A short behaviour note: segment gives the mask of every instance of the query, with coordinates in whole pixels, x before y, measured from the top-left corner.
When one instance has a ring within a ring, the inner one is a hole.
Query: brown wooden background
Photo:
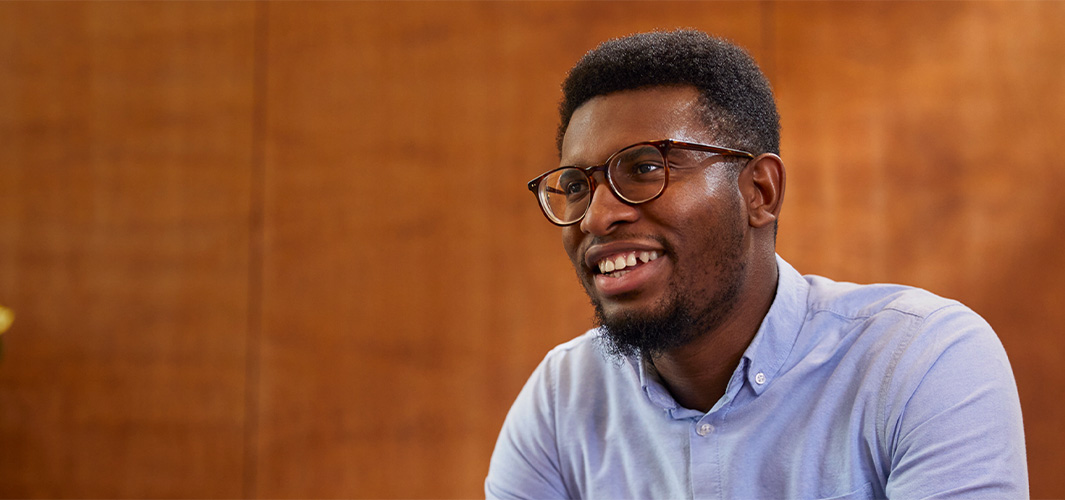
[[[739,41],[761,62],[775,87],[783,120],[783,154],[790,173],[778,250],[801,271],[861,282],[886,281],[919,285],[970,304],[995,326],[1014,364],[1025,416],[1033,497],[1065,497],[1065,195],[1065,30],[1065,2],[834,3],[330,2],[0,3],[0,303],[17,312],[0,361],[0,497],[477,497],[503,415],[528,374],[550,347],[583,331],[590,323],[589,308],[561,250],[558,231],[543,220],[523,182],[556,163],[553,142],[559,82],[577,57],[603,39],[651,28],[698,27]]]

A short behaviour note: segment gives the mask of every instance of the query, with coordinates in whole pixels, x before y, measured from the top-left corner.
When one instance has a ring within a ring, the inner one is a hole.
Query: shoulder
[[[944,298],[922,289],[903,285],[889,284],[873,284],[863,285],[846,282],[838,282],[820,276],[808,275],[804,277],[810,286],[808,305],[812,313],[826,312],[850,319],[860,319],[872,317],[878,314],[903,314],[919,318],[927,317],[943,309],[957,308],[977,317],[973,312],[955,300]]]
[[[840,337],[851,337],[849,344],[866,351],[870,358],[879,358],[889,377],[910,376],[910,383],[918,383],[938,361],[947,370],[953,362],[957,370],[969,370],[972,365],[964,360],[994,363],[1002,368],[1002,373],[1010,373],[1004,349],[992,328],[981,316],[960,302],[942,297],[922,289],[902,285],[886,284],[861,285],[834,281],[818,276],[805,276],[810,287],[807,322],[813,325],[832,325],[840,331]],[[944,358],[945,353],[955,354]]]
[[[816,276],[805,276],[810,286],[807,314],[799,344],[802,352],[819,352],[820,347],[836,353],[842,365],[862,374],[864,392],[874,399],[880,437],[890,441],[893,428],[908,407],[912,416],[915,402],[963,401],[978,386],[995,386],[1007,389],[1014,386],[1013,374],[1004,348],[991,326],[980,316],[962,303],[913,287],[889,284],[860,285],[834,281]]]
[[[604,360],[597,345],[597,330],[592,329],[577,337],[556,346],[548,351],[532,376],[532,379],[547,379],[555,383],[562,379],[580,376],[582,371],[587,371],[592,366],[598,365]]]
[[[580,336],[559,345],[550,350],[528,383],[548,384],[556,406],[569,403],[583,405],[588,403],[589,390],[594,387],[600,387],[593,394],[605,395],[605,388],[639,381],[635,360],[613,357],[605,353],[599,344],[599,329],[592,329]]]
[[[596,330],[592,330],[549,351],[525,384],[507,415],[494,450],[485,487],[488,498],[572,498],[567,481],[571,468],[566,451],[575,442],[581,446],[582,424],[595,425],[599,420],[588,416],[598,414],[590,408],[597,408],[607,396],[607,388],[619,386],[617,374],[625,371],[624,361],[612,361],[599,349]]]
[[[892,365],[914,365],[927,368],[946,350],[965,350],[971,355],[1005,359],[1005,353],[999,340],[991,326],[982,317],[959,301],[942,297],[925,290],[909,286],[890,284],[857,285],[853,283],[837,282],[816,276],[805,276],[810,285],[807,322],[815,324],[832,324],[843,330],[842,335],[853,336],[858,345],[864,345],[892,358]]]
[[[596,346],[598,329],[592,329],[579,336],[556,346],[549,351],[546,356],[547,359],[562,359],[575,356],[586,356],[599,349]]]
[[[803,328],[812,346],[832,346],[832,351],[851,364],[870,405],[875,424],[877,457],[886,473],[885,491],[889,497],[927,497],[951,491],[981,492],[985,497],[1023,497],[1027,487],[1023,431],[1017,388],[1005,350],[990,324],[964,304],[917,288],[898,285],[859,285],[832,281],[818,276],[805,276],[810,288],[806,321]]]

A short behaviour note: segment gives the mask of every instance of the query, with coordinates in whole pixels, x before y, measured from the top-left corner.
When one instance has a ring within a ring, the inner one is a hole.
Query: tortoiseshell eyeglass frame
[[[528,189],[536,196],[538,204],[545,217],[554,224],[563,227],[575,224],[582,220],[591,204],[591,199],[581,215],[572,221],[565,221],[556,217],[545,205],[546,201],[541,195],[539,189],[543,180],[555,172],[566,169],[576,169],[582,171],[588,178],[590,189],[594,195],[597,184],[593,176],[597,172],[603,172],[610,190],[618,199],[632,205],[644,203],[657,199],[668,187],[670,166],[668,159],[668,151],[673,148],[714,153],[718,155],[742,157],[749,159],[756,158],[753,154],[741,150],[712,145],[687,142],[670,139],[661,140],[638,142],[620,149],[614,153],[603,163],[587,167],[565,166],[550,170],[531,180],[527,184]],[[655,147],[660,153],[664,161],[665,176],[661,189],[652,197],[642,200],[631,200],[620,194],[609,172],[609,167],[620,153],[636,146],[649,145]]]

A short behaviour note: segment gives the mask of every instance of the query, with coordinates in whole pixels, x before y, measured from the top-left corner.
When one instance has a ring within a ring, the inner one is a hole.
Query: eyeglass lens
[[[615,195],[629,203],[642,203],[654,198],[664,189],[667,175],[665,161],[659,149],[651,145],[644,144],[630,147],[620,151],[612,157],[607,167],[607,178]],[[542,205],[549,214],[560,223],[566,224],[574,222],[584,215],[591,203],[592,191],[589,176],[584,170],[573,167],[557,169],[542,180],[539,187],[539,197]]]

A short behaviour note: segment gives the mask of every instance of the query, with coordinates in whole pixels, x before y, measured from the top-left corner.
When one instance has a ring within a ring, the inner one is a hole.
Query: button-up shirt
[[[1015,381],[1004,349],[988,323],[963,305],[918,289],[894,285],[858,285],[801,275],[778,256],[778,287],[772,306],[732,375],[725,393],[708,413],[686,408],[676,402],[650,363],[639,357],[613,358],[599,350],[596,329],[553,349],[536,369],[509,411],[498,439],[485,486],[488,498],[892,498],[955,497],[1020,498],[1029,495],[1021,413]]]

